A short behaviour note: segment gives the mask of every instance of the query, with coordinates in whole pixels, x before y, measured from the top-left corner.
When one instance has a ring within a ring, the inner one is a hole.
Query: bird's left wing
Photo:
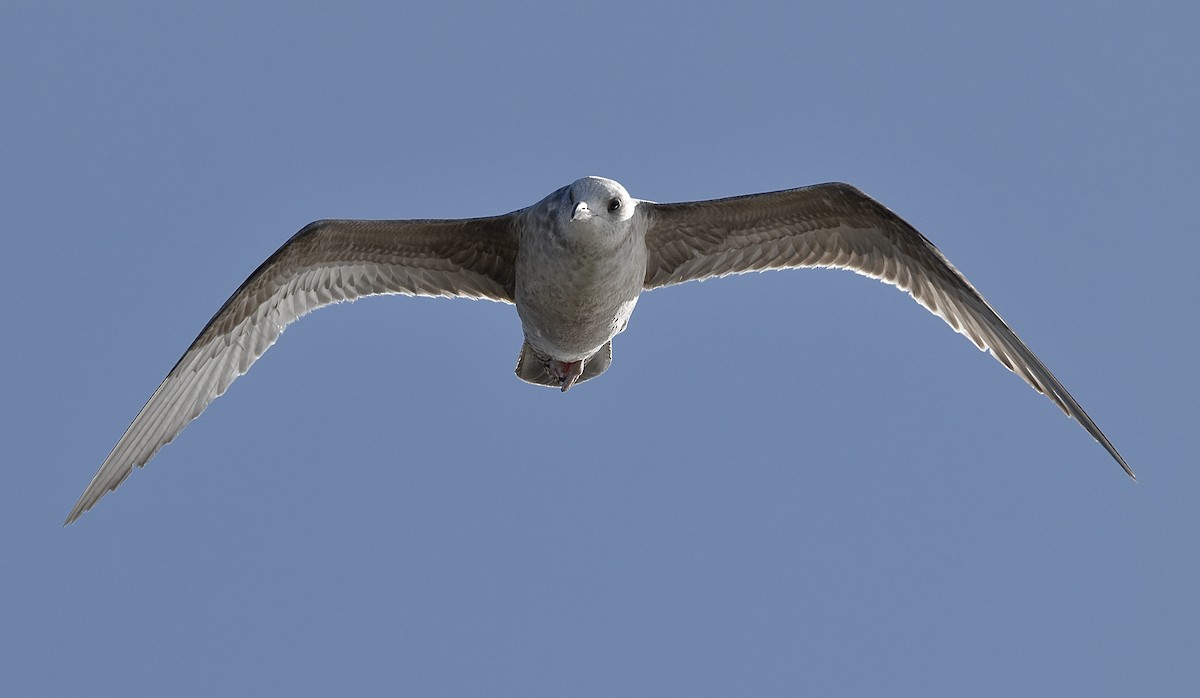
[[[71,511],[65,523],[69,525],[127,477],[134,466],[143,467],[161,447],[172,440],[275,342],[287,324],[322,306],[372,295],[391,294],[479,298],[512,303],[516,251],[515,214],[480,219],[388,221],[330,220],[314,222],[300,231],[264,262],[221,307],[196,338],[132,422]]]
[[[649,290],[692,280],[771,269],[811,267],[838,267],[884,281],[910,293],[915,300],[975,343],[1078,421],[1110,454],[1132,478],[1134,474],[1120,454],[1074,398],[973,287],[923,235],[885,207],[849,184],[831,183],[790,190],[708,201],[668,204],[638,203],[646,218],[647,271],[643,288]]]

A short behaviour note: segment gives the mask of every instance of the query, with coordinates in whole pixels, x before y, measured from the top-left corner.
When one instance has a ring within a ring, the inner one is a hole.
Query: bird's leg
[[[576,381],[581,375],[583,371],[583,360],[572,362],[554,361],[554,373],[562,382],[561,392],[566,392]]]

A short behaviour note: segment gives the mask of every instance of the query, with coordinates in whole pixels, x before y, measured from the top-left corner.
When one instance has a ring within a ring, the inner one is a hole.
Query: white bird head
[[[623,186],[614,180],[592,176],[577,180],[567,188],[567,196],[568,206],[566,212],[571,224],[586,223],[591,225],[604,224],[612,225],[625,222],[633,216],[635,203]]]

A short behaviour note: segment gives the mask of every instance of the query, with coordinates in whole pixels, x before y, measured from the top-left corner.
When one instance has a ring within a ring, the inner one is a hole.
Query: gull
[[[632,198],[618,181],[585,176],[531,206],[500,216],[450,220],[320,220],[305,226],[256,269],[207,323],[128,427],[66,518],[69,525],[171,441],[276,341],[286,326],[316,308],[373,295],[392,294],[486,299],[515,305],[525,335],[514,373],[524,382],[566,390],[603,374],[611,366],[613,338],[625,330],[640,293],[685,282],[762,270],[824,267],[847,269],[898,287],[1021,378],[1083,426],[1133,478],[1133,470],[1079,404],[983,298],[927,238],[883,205],[849,184],[834,183],[714,200],[664,204]]]

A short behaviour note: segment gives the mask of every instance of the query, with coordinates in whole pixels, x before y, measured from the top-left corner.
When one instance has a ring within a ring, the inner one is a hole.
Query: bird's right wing
[[[372,295],[394,294],[477,298],[513,303],[514,274],[517,245],[513,214],[480,219],[388,221],[330,220],[314,222],[300,231],[264,262],[221,307],[158,387],[113,449],[66,519],[69,525],[127,477],[134,466],[143,467],[161,447],[172,440],[275,342],[287,325],[318,307]]]

